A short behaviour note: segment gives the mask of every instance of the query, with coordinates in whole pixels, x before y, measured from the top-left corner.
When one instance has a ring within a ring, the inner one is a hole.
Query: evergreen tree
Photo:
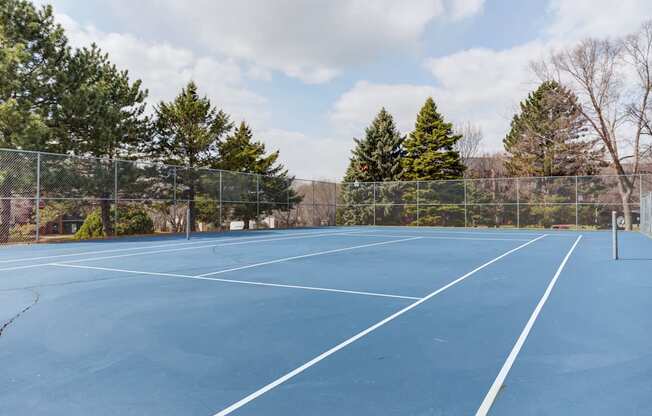
[[[402,145],[405,138],[399,132],[390,113],[385,108],[381,108],[371,125],[365,129],[365,137],[361,139],[353,138],[356,145],[352,152],[352,156],[344,178],[345,182],[371,182],[394,181],[399,179],[401,175],[401,165],[400,160],[403,154]]]
[[[50,117],[58,101],[58,82],[63,73],[70,54],[62,27],[55,23],[52,9],[49,5],[38,9],[30,2],[25,0],[3,0],[0,4],[0,147],[22,149],[48,150]]]
[[[444,118],[439,112],[433,99],[429,97],[425,102],[417,117],[414,130],[405,141],[406,155],[403,159],[404,179],[414,181],[429,181],[461,178],[465,169],[459,153],[456,149],[456,145],[462,136],[454,132],[452,123],[445,122]],[[444,225],[459,224],[459,218],[464,215],[462,208],[455,203],[459,198],[462,183],[447,182],[444,187],[437,184],[424,184],[420,189],[418,197],[420,201],[435,205],[424,205],[419,211],[419,224],[424,225]],[[405,216],[416,221],[416,207],[406,207]],[[417,200],[415,189],[411,200]],[[447,203],[452,205],[443,205]]]
[[[341,214],[345,223],[350,225],[357,224],[373,224],[373,202],[389,201],[396,198],[397,186],[386,185],[382,187],[383,192],[376,194],[374,182],[398,181],[402,174],[401,159],[403,152],[402,144],[405,138],[399,132],[390,113],[382,108],[369,126],[365,130],[365,137],[361,139],[354,138],[355,144],[344,179],[347,184],[342,187],[342,195],[343,203],[347,206]]]
[[[254,140],[250,127],[243,121],[235,131],[223,141],[218,144],[219,160],[213,166],[217,168],[233,172],[242,172],[243,174],[226,173],[228,179],[223,182],[223,193],[234,199],[246,203],[234,205],[231,212],[232,216],[243,219],[245,229],[249,229],[249,222],[261,215],[268,215],[275,211],[289,211],[293,205],[300,202],[301,198],[290,188],[294,178],[288,176],[288,172],[282,164],[278,163],[279,150],[266,155],[266,149],[264,143]],[[249,174],[259,174],[259,178]]]
[[[161,102],[155,109],[154,129],[156,134],[154,140],[143,147],[144,151],[157,161],[184,166],[190,168],[213,167],[219,162],[218,146],[222,137],[232,129],[232,125],[227,114],[215,108],[207,97],[200,97],[197,85],[191,81],[172,102]],[[182,198],[189,200],[190,215],[188,219],[192,232],[196,227],[195,198],[200,179],[198,169],[188,169],[178,173],[177,178],[178,185],[183,187]]]
[[[510,131],[503,141],[508,157],[505,163],[508,173],[514,176],[549,176],[590,175],[598,172],[603,162],[603,150],[596,147],[598,141],[585,138],[588,121],[582,116],[575,94],[554,81],[545,81],[520,104],[520,113],[513,117]]]
[[[141,80],[131,82],[127,71],[121,71],[109,61],[109,57],[94,44],[89,48],[76,49],[66,63],[56,86],[58,90],[58,102],[52,114],[53,140],[51,147],[61,152],[72,152],[78,155],[91,156],[102,158],[115,158],[128,155],[129,150],[148,140],[149,120],[144,114],[147,91],[141,89]],[[67,183],[75,184],[89,194],[99,196],[103,229],[104,235],[111,235],[114,229],[111,213],[111,203],[114,197],[111,184],[114,178],[113,168],[97,162],[87,160],[76,164],[73,176],[70,170],[63,169],[58,160],[43,164],[44,168],[54,170],[58,173],[46,176],[61,180],[66,171],[70,177],[65,178]]]
[[[452,124],[445,122],[443,117],[439,112],[433,99],[429,97],[418,114],[414,130],[405,141],[404,145],[406,154],[403,160],[403,179],[408,180],[436,180],[461,178],[465,168],[461,162],[459,153],[455,149],[455,144],[462,136],[454,133]]]
[[[51,112],[57,101],[56,90],[57,80],[62,71],[61,62],[65,62],[69,55],[67,40],[61,27],[55,23],[52,8],[48,6],[38,9],[28,0],[2,0],[0,4],[0,148],[43,150],[49,150]],[[33,166],[35,161],[32,155],[15,153],[0,156],[0,243],[9,241],[13,230],[12,221],[12,197],[16,189],[32,187],[36,180],[34,172],[31,176],[25,173],[34,169],[18,170],[10,168],[22,163],[25,167]]]

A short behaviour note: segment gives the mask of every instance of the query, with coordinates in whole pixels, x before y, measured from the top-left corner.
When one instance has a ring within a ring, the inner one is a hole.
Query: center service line
[[[215,414],[213,416],[225,416],[240,408],[264,394],[287,381],[340,350],[362,338],[379,328],[392,321],[407,312],[462,281],[477,272],[512,253],[521,249],[533,243],[538,240],[547,236],[546,233],[517,247],[508,251],[501,255],[487,262],[429,294],[421,299],[396,312],[339,344],[326,351],[277,379]]]

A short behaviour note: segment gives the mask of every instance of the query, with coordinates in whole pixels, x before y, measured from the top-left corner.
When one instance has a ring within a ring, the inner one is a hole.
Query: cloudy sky
[[[229,1],[207,0],[37,0],[52,5],[72,44],[80,47],[94,42],[110,54],[112,61],[143,81],[152,104],[173,98],[191,78],[215,105],[229,113],[236,122],[244,119],[252,125],[257,139],[264,141],[270,150],[280,149],[282,159],[292,173],[304,178],[337,179],[343,175],[354,137],[359,137],[382,105],[393,114],[402,133],[411,131],[417,110],[428,96],[432,96],[445,116],[454,123],[470,122],[483,128],[483,151],[498,151],[518,103],[537,83],[527,66],[530,61],[587,36],[621,36],[634,30],[644,20],[652,17],[652,3],[648,0],[403,0],[236,0]]]

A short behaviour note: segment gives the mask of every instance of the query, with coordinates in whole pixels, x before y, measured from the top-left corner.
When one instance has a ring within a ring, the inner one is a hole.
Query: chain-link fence
[[[147,162],[103,159],[38,152],[0,150],[0,243],[33,241],[57,239],[183,232],[189,220],[194,232],[219,231],[234,229],[307,227],[335,225],[336,199],[336,183],[273,177],[208,169],[193,169]]]
[[[637,174],[625,176],[610,175],[600,176],[497,178],[433,181],[365,183],[343,183],[338,186],[338,202],[337,223],[344,225],[387,225],[410,226],[476,227],[541,228],[574,229],[606,229],[610,227],[611,212],[615,210],[626,219],[627,229],[638,229],[642,196],[646,190],[652,190],[652,175]]]
[[[648,235],[648,236],[652,237],[652,192],[650,192],[646,195],[645,195],[641,201],[641,217],[640,226],[641,232]]]
[[[28,151],[0,150],[0,243],[75,238],[183,232],[189,222],[195,232],[225,231],[234,229],[311,227],[341,225],[376,225],[588,229],[609,229],[611,211],[617,210],[632,230],[650,223],[642,213],[646,195],[652,192],[652,175],[552,177],[536,178],[493,178],[435,181],[363,183],[338,183],[273,177],[208,169],[197,169],[140,161],[113,160]]]

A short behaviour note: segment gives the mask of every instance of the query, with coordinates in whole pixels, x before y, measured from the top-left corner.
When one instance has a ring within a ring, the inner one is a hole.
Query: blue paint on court
[[[0,335],[0,414],[61,415],[213,415],[217,413],[239,415],[460,415],[475,414],[563,260],[580,234],[582,238],[568,261],[498,393],[489,415],[652,414],[652,281],[652,240],[635,233],[621,233],[621,261],[611,261],[610,233],[386,227],[353,227],[345,228],[278,230],[196,235],[189,242],[180,236],[8,247],[0,249],[0,325],[13,319]],[[418,300],[442,288],[441,292],[422,302]],[[480,269],[451,285],[456,280],[483,265]]]

